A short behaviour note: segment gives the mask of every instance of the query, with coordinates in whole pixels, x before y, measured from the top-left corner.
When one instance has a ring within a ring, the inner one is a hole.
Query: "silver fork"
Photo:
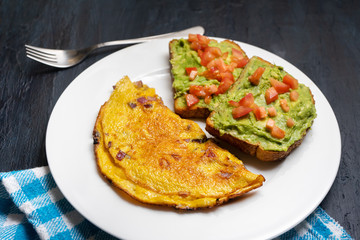
[[[186,37],[189,33],[198,34],[204,34],[205,31],[203,27],[199,26],[194,27],[190,28],[176,32],[152,36],[133,39],[112,41],[108,42],[101,43],[88,47],[80,49],[65,50],[55,49],[49,49],[25,45],[27,57],[47,65],[60,68],[65,68],[73,66],[77,64],[83,60],[94,50],[103,47],[119,45],[140,43],[158,39],[173,37],[174,38]]]

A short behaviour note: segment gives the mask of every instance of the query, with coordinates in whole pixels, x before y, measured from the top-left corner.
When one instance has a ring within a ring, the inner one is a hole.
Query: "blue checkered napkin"
[[[90,239],[116,239],[102,231],[82,217],[66,200],[57,187],[49,171],[49,167],[41,167],[28,170],[19,171],[4,173],[0,173],[0,239]],[[288,239],[351,239],[344,229],[322,209],[319,206],[314,212],[298,225],[289,231],[277,238],[281,240]]]
[[[0,187],[0,239],[86,239],[90,238],[95,239],[116,239],[102,231],[85,219],[72,207],[59,190],[54,181],[48,167],[41,167],[28,170],[5,173],[0,173],[1,184]]]

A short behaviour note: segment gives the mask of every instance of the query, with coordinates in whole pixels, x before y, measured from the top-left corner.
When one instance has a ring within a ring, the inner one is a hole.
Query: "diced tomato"
[[[271,131],[275,125],[275,121],[273,119],[269,118],[266,124],[266,129]]]
[[[233,81],[232,80],[228,78],[224,78],[220,83],[218,87],[218,92],[217,90],[216,94],[221,94],[226,92],[230,87],[233,83]]]
[[[227,66],[222,58],[216,58],[212,60],[205,66],[209,69],[214,68],[218,70],[219,70],[220,73],[228,71],[227,70]]]
[[[197,35],[195,34],[189,34],[188,37],[188,41],[191,42],[198,41]]]
[[[214,55],[210,52],[208,51],[204,51],[201,57],[200,56],[201,60],[201,65],[206,66],[213,60],[215,59],[215,55]],[[210,68],[209,66],[208,68]]]
[[[242,51],[238,49],[234,48],[232,48],[232,52],[233,56],[239,59],[245,58],[244,57],[244,55]]]
[[[247,58],[243,58],[234,62],[238,63],[237,64],[237,67],[240,68],[246,67],[244,66],[248,63],[249,59]]]
[[[216,80],[221,81],[222,78],[221,78],[219,70],[214,67],[213,67],[209,69],[208,69],[201,73],[201,75],[207,78],[208,79],[218,79]]]
[[[189,74],[193,71],[197,71],[197,68],[195,67],[187,67],[189,68],[185,68],[187,75],[191,75]]]
[[[294,120],[291,118],[289,118],[286,123],[289,128],[293,127],[295,124]]]
[[[298,87],[298,80],[297,80],[293,77],[289,75],[285,75],[283,78],[283,83],[284,83],[290,86],[290,88],[295,89],[299,88]]]
[[[196,51],[197,51],[201,50],[205,47],[198,42],[199,41],[193,41],[195,42],[191,42],[190,47],[192,49]]]
[[[261,77],[265,70],[265,68],[259,67],[258,67],[253,74],[249,77],[249,81],[254,85],[258,85]]]
[[[222,56],[222,53],[220,48],[216,47],[208,47],[204,50],[207,51],[208,51],[216,57],[218,57]]]
[[[230,64],[226,66],[228,71],[233,72],[236,67],[237,69],[237,63],[233,62],[230,63]]]
[[[242,68],[243,67],[248,63],[249,59],[246,57],[244,55],[239,49],[233,48],[232,49],[232,54],[233,54],[232,58],[232,62],[236,63],[238,68]]]
[[[238,118],[242,117],[246,115],[252,111],[252,108],[244,107],[245,106],[241,106],[234,108],[232,111],[233,118],[237,119]]]
[[[195,96],[192,94],[187,94],[185,95],[187,106],[190,107],[199,102],[199,99]]]
[[[261,106],[262,107],[257,107],[254,109],[254,113],[256,117],[257,120],[259,120],[263,119],[267,117],[267,115],[265,107]]]
[[[195,71],[191,71],[191,73],[189,75],[189,80],[191,80],[191,81],[195,79],[197,75],[197,71],[193,70]]]
[[[207,95],[211,95],[217,92],[218,88],[217,86],[213,84],[214,85],[205,86],[204,88],[205,92]]]
[[[199,34],[197,34],[198,41],[202,44],[206,44],[207,46],[210,42],[210,39],[207,37],[203,35]]]
[[[273,136],[275,138],[281,139],[285,137],[285,131],[281,129],[275,125],[271,130],[271,136]]]
[[[268,107],[268,115],[271,117],[275,117],[277,113],[275,108],[274,107],[270,107],[269,109]]]
[[[299,93],[296,91],[291,91],[290,94],[290,100],[295,102],[296,101],[297,101],[299,97]]]
[[[221,58],[225,60],[227,59],[229,53],[227,52],[226,52],[222,54]]]
[[[280,101],[280,105],[284,112],[287,112],[291,109],[289,107],[286,99],[281,99]]]
[[[189,89],[189,93],[195,96],[200,97],[205,97],[207,95],[203,86],[197,85],[191,85]]]
[[[271,87],[267,89],[265,93],[265,97],[267,104],[269,104],[274,101],[278,99],[278,94],[275,88],[273,87]]]
[[[254,104],[254,97],[252,93],[250,93],[246,94],[239,102],[239,106],[240,105],[247,107],[252,108]]]
[[[223,71],[225,72],[220,72],[220,75],[222,80],[227,79],[228,79],[233,82],[232,83],[234,82],[234,77],[232,73],[233,72],[227,71]]]
[[[289,91],[290,88],[289,85],[288,85],[284,83],[274,79],[275,78],[270,78],[270,84],[275,88],[279,95],[280,94],[285,93]]]
[[[204,101],[206,104],[210,104],[212,98],[211,95],[207,95],[206,97],[205,95]]]
[[[232,100],[231,100],[228,102],[231,106],[236,107],[240,106],[240,103],[236,101]]]

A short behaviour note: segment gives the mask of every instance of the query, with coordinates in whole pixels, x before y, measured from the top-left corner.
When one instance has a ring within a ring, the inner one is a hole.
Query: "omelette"
[[[95,155],[99,171],[112,185],[122,190],[138,201],[149,204],[170,206],[180,209],[196,209],[216,206],[261,186],[265,180],[263,176],[248,171],[240,160],[226,150],[217,146],[213,140],[208,139],[200,127],[193,121],[181,118],[164,105],[162,99],[156,94],[155,90],[139,82],[132,83],[128,77],[124,77],[113,87],[114,89],[109,99],[101,108],[97,117],[93,133]]]

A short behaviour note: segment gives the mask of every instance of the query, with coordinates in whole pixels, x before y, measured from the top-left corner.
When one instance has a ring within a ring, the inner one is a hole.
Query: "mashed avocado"
[[[173,84],[173,88],[175,92],[174,98],[183,98],[181,102],[186,106],[186,102],[184,96],[188,91],[191,85],[198,85],[202,86],[219,85],[219,81],[215,79],[208,79],[201,75],[207,68],[200,64],[201,60],[197,52],[191,49],[189,41],[185,39],[181,39],[172,41],[170,45],[172,55],[172,59],[169,61],[172,65],[172,69],[171,71],[174,78]],[[222,53],[228,52],[228,57],[223,61],[227,64],[230,64],[231,60],[232,53],[232,49],[236,46],[230,42],[226,41],[219,42],[212,40],[209,44],[210,47],[219,47]],[[189,67],[196,67],[198,71],[198,76],[194,80],[190,81],[185,69]],[[234,72],[233,70],[234,79],[238,78],[243,68],[235,68]],[[198,104],[199,107],[209,107],[202,98]]]
[[[234,83],[232,87],[227,93],[220,95],[213,99],[211,107],[214,111],[211,119],[214,123],[214,127],[219,130],[221,134],[227,133],[234,137],[248,142],[252,144],[256,144],[260,143],[261,147],[265,150],[280,151],[286,151],[295,142],[303,137],[307,129],[311,127],[313,121],[316,117],[316,111],[311,92],[305,85],[299,84],[298,89],[294,90],[290,89],[290,91],[296,91],[300,94],[297,101],[290,101],[290,92],[279,94],[279,99],[269,104],[265,102],[265,90],[272,86],[269,81],[270,77],[282,81],[283,76],[287,74],[281,67],[271,65],[256,57],[253,57],[243,71],[239,79]],[[232,111],[233,107],[228,103],[231,100],[238,101],[248,93],[253,93],[255,103],[259,106],[265,106],[266,109],[272,106],[276,108],[277,114],[273,119],[278,127],[285,131],[285,137],[281,139],[274,138],[265,128],[268,117],[262,120],[257,120],[255,116],[252,112],[246,116],[235,120],[232,115]],[[264,67],[265,71],[261,77],[259,85],[255,86],[250,83],[248,79],[258,67]],[[290,109],[288,112],[284,112],[280,105],[280,99],[286,99]],[[289,128],[286,123],[289,118],[293,119],[295,123],[294,127]]]

